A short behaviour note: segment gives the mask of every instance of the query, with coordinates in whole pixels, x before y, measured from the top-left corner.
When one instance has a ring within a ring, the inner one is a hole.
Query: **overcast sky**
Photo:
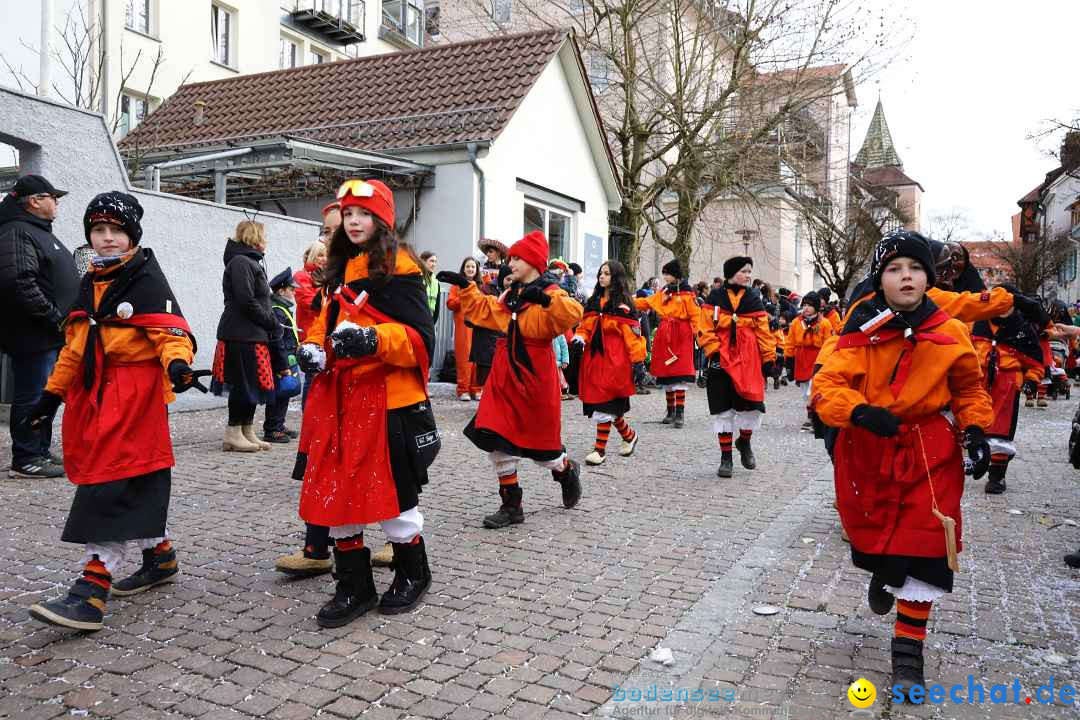
[[[1077,81],[1077,30],[1080,26],[1080,3],[1076,0],[1025,0],[1022,4],[974,0],[872,0],[884,8],[900,6],[914,24],[913,38],[900,61],[892,63],[877,80],[858,87],[859,105],[854,126],[852,155],[858,151],[880,93],[891,132],[908,175],[923,185],[923,224],[935,213],[966,207],[971,219],[973,236],[998,232],[1011,237],[1010,216],[1019,210],[1015,202],[1042,181],[1044,174],[1057,165],[1044,151],[1057,143],[1044,141],[1041,148],[1026,136],[1042,127],[1044,119],[1055,118],[1067,121],[1080,116],[1080,85]]]

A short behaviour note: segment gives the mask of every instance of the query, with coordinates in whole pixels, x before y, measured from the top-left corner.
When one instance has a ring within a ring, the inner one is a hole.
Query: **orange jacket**
[[[395,409],[414,404],[427,398],[425,379],[421,379],[416,369],[420,363],[406,332],[406,327],[398,322],[379,323],[370,315],[361,309],[350,315],[342,311],[337,318],[337,324],[349,320],[361,326],[375,326],[378,339],[378,349],[374,356],[388,372],[386,377],[387,409]],[[328,333],[326,325],[330,303],[324,303],[321,312],[313,321],[304,340],[306,344],[326,345]],[[347,261],[345,269],[345,283],[368,277],[368,255],[363,253]],[[394,275],[421,275],[421,270],[406,251],[398,249]],[[358,375],[380,369],[380,363],[357,365],[350,371]]]
[[[542,339],[551,340],[578,324],[583,315],[583,307],[560,288],[553,286],[545,290],[552,303],[546,308],[534,305],[517,314],[517,321],[522,337],[529,339]],[[506,333],[512,315],[500,302],[498,297],[482,294],[474,283],[460,291],[459,297],[465,317],[472,325]]]
[[[655,311],[659,317],[680,320],[695,320],[700,312],[693,292],[684,290],[675,293],[659,292],[647,297],[634,299],[636,309],[643,312],[651,310]]]
[[[647,346],[645,338],[631,326],[624,322],[620,322],[611,316],[603,316],[603,330],[614,330],[618,332],[627,348],[629,357],[631,363],[643,362],[647,354]],[[577,327],[575,335],[582,338],[587,343],[591,340],[598,316],[594,315],[584,319]],[[605,298],[600,301],[602,306],[607,304],[607,299]]]
[[[786,335],[783,329],[779,328],[773,332],[776,339],[776,345],[775,345],[777,352],[783,352],[787,342]]]
[[[795,318],[791,323],[785,347],[785,356],[794,357],[797,348],[821,348],[827,340],[834,336],[835,332],[833,325],[826,316],[820,316],[819,321],[811,328],[807,328],[806,324],[801,317]]]
[[[746,292],[734,293],[729,289],[727,293],[731,305],[736,311],[734,317],[724,312],[714,314],[703,308],[695,308],[697,328],[697,344],[709,357],[716,353],[723,337],[726,341],[733,319],[738,327],[751,327],[755,333],[762,362],[776,361],[776,339],[770,328],[768,315],[764,312],[759,316],[738,316],[738,307]]]
[[[909,373],[897,397],[890,387],[902,351],[910,348],[910,343],[901,336],[875,344],[852,347],[837,347],[814,377],[812,407],[827,425],[840,428],[851,427],[851,413],[857,405],[868,404],[885,407],[904,421],[912,421],[938,412],[952,405],[959,429],[973,425],[986,429],[994,420],[990,397],[983,386],[979,360],[964,324],[957,319],[949,319],[929,332],[946,335],[956,341],[951,344],[938,344],[929,340],[920,340],[915,344]]]
[[[105,354],[110,363],[134,363],[157,359],[162,363],[164,377],[164,402],[170,403],[176,398],[166,372],[168,367],[173,360],[183,360],[190,364],[193,360],[193,349],[190,339],[185,335],[175,335],[164,329],[102,324],[100,328],[100,336]],[[45,389],[64,398],[70,385],[82,376],[82,350],[85,346],[90,325],[84,317],[67,323],[65,345],[61,350]],[[106,290],[112,281],[113,268],[94,281],[94,307],[98,306]]]

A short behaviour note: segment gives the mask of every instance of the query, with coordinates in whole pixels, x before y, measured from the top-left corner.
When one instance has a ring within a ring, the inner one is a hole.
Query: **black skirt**
[[[617,418],[622,416],[630,411],[630,401],[627,396],[626,398],[617,398],[601,403],[587,403],[583,402],[583,414],[587,417],[591,417],[596,413],[603,413],[611,415]]]
[[[911,577],[951,593],[953,588],[954,573],[948,566],[946,557],[920,557],[897,555],[872,554],[864,553],[852,548],[852,561],[855,566],[872,573],[885,584],[898,588],[904,585],[906,577]]]
[[[733,381],[727,371],[722,368],[710,364],[707,370],[707,381],[706,388],[710,414],[715,415],[731,410],[742,412],[754,410],[765,412],[765,404],[761,401],[749,401],[737,393]]]
[[[477,428],[475,424],[476,419],[474,415],[462,433],[480,449],[486,452],[501,452],[507,455],[526,458],[539,462],[544,462],[557,459],[565,452],[565,448],[558,450],[542,450],[521,448],[502,436],[490,430]]]
[[[83,544],[113,542],[163,537],[166,529],[171,489],[171,467],[146,474],[109,482],[77,486],[76,491],[61,539],[66,542]]]
[[[270,350],[266,344],[244,342],[218,341],[215,352],[210,389],[214,394],[219,396],[237,393],[247,400],[249,405],[271,404],[276,400],[273,363]]]

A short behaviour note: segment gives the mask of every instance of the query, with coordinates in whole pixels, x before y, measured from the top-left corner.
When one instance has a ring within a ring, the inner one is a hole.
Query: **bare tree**
[[[971,239],[971,235],[973,231],[970,215],[966,208],[953,207],[948,210],[935,212],[929,215],[923,234],[941,242],[958,242]]]
[[[850,178],[847,212],[842,215],[836,213],[829,202],[816,193],[800,193],[790,187],[786,192],[796,204],[807,231],[814,269],[828,287],[844,298],[863,275],[870,264],[875,248],[885,233],[908,222],[911,216],[898,206],[897,192],[885,187],[867,185],[857,174]]]
[[[1021,292],[1032,295],[1044,294],[1046,285],[1056,277],[1059,269],[1068,261],[1076,246],[1065,231],[1052,236],[1046,236],[1040,233],[1033,240],[1013,242],[999,241],[990,246],[991,252],[1007,266]]]

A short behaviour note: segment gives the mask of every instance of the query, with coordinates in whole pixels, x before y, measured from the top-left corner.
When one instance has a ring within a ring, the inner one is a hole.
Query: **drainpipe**
[[[99,20],[100,24],[99,51],[99,57],[100,77],[98,83],[100,98],[100,112],[106,119],[109,123],[109,101],[110,89],[109,85],[110,69],[109,43],[110,38],[107,3],[103,0],[100,4],[100,11]]]
[[[49,96],[51,81],[51,63],[52,57],[51,38],[53,23],[53,0],[42,0],[41,6],[40,31],[39,70],[38,96],[45,98]]]
[[[479,181],[478,188],[478,206],[479,218],[478,225],[479,235],[478,240],[483,240],[485,236],[485,179],[484,172],[477,162],[477,152],[478,148],[477,143],[471,142],[466,147],[471,165],[478,176]]]

